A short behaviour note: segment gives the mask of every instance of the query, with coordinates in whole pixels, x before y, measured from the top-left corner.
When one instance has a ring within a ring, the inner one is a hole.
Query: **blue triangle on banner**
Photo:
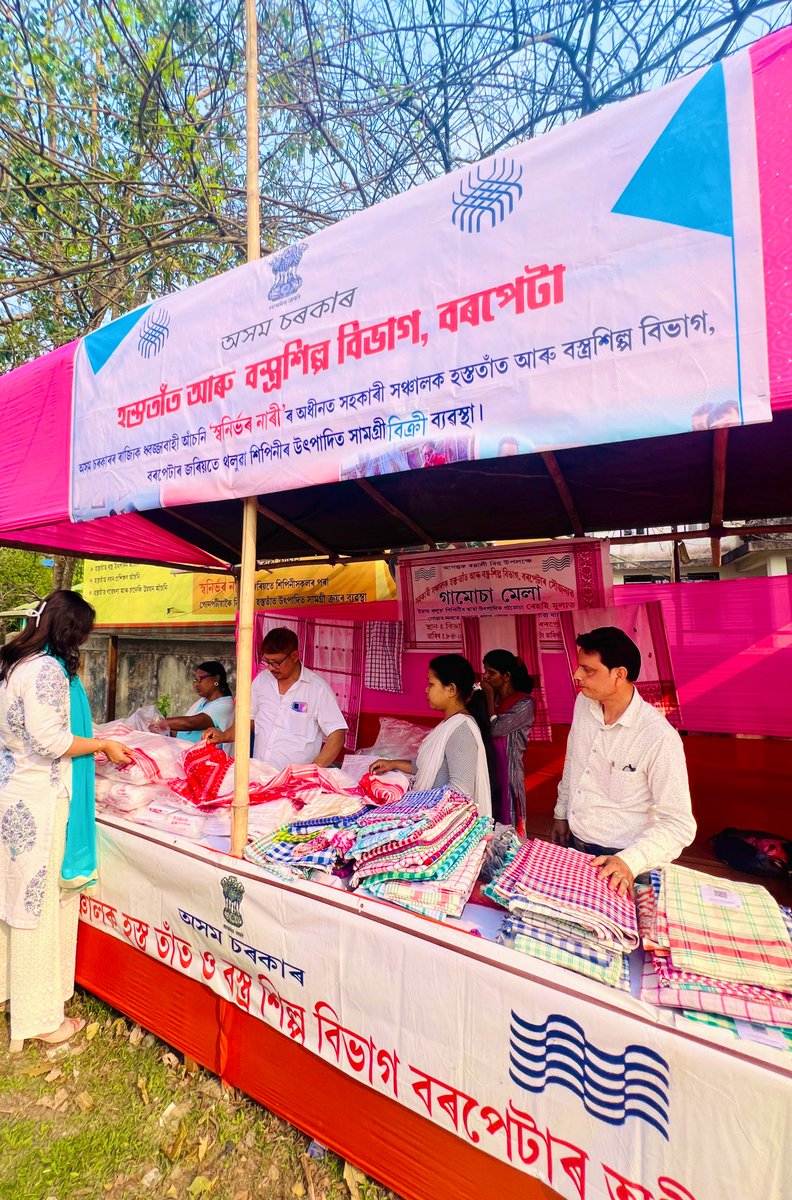
[[[707,232],[733,236],[733,221],[727,108],[723,66],[718,63],[711,67],[685,98],[623,191],[612,211],[620,214],[654,220]]]
[[[83,339],[86,352],[94,374],[99,372],[128,334],[152,306],[146,305],[109,323],[97,330],[89,334]]]

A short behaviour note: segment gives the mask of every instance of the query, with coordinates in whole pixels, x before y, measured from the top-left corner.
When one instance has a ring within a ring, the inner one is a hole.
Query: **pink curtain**
[[[577,665],[577,648],[575,639],[578,635],[603,626],[616,626],[628,634],[640,649],[642,662],[640,676],[636,686],[642,698],[663,712],[671,723],[677,728],[681,726],[680,706],[673,671],[662,606],[659,600],[654,597],[644,603],[617,606],[561,614],[561,627],[570,671],[574,671]]]
[[[533,614],[513,617],[463,618],[463,651],[478,673],[481,669],[482,661],[485,654],[496,648],[508,649],[522,659],[535,682],[533,696],[535,707],[535,718],[530,737],[536,741],[552,741],[552,732],[542,680],[538,635],[538,620]]]
[[[282,627],[291,629],[298,638],[301,660],[309,669],[317,671],[332,688],[348,726],[345,747],[350,750],[355,749],[361,706],[364,654],[364,625],[362,621],[318,619],[286,616],[280,611],[261,611],[255,613],[253,677],[260,671],[259,650],[265,633],[271,628]]]
[[[650,585],[623,585],[614,589],[616,606],[629,606],[652,600],[661,602],[685,727],[689,731],[791,737],[792,727],[792,576],[782,576],[742,580]]]

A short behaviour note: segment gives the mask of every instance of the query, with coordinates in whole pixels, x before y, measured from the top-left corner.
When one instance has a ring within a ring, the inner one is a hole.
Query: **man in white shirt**
[[[332,689],[322,677],[302,664],[299,659],[297,636],[286,627],[269,630],[262,643],[261,652],[262,669],[253,681],[251,692],[251,727],[256,731],[253,756],[279,770],[290,764],[314,764],[327,767],[336,760],[342,749],[347,726]],[[204,735],[206,740],[216,744],[234,741],[235,729],[233,725],[224,731],[210,730]]]
[[[642,699],[634,685],[640,671],[641,656],[636,644],[617,627],[603,627],[577,637],[578,666],[573,677],[580,691],[575,706],[551,835],[553,841],[596,855],[594,864],[613,889],[623,893],[631,889],[636,876],[669,863],[694,839],[696,825],[692,815],[686,764],[681,738],[661,713]]]

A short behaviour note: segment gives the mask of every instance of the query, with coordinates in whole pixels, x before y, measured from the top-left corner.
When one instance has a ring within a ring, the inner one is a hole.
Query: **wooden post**
[[[108,639],[107,682],[106,709],[105,718],[107,722],[114,721],[116,717],[118,658],[118,651],[119,639],[117,635],[111,635]]]
[[[680,542],[675,536],[672,544],[671,583],[677,583],[681,582],[681,571],[680,548]],[[674,536],[677,532],[677,527],[675,525],[673,530]]]
[[[238,593],[237,686],[235,728],[235,784],[231,818],[231,855],[241,857],[247,840],[249,787],[251,696],[255,592],[255,578],[257,499],[254,495],[244,501],[242,548]],[[247,258],[249,262],[260,259],[259,143],[258,130],[258,44],[256,0],[245,0],[246,102],[246,142]]]

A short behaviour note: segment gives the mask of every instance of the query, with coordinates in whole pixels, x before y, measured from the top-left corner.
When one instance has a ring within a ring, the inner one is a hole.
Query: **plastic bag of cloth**
[[[94,736],[99,737],[113,738],[124,741],[126,736],[135,732],[149,732],[149,724],[160,719],[161,715],[155,705],[151,704],[136,709],[125,718],[116,720],[100,725],[94,725]]]
[[[157,800],[144,807],[129,813],[128,818],[139,824],[192,840],[202,839],[205,835],[205,817],[203,813],[194,810],[190,812],[175,807],[167,801],[161,802]]]
[[[95,760],[97,776],[138,785],[149,783],[165,783],[171,778],[184,776],[182,764],[185,743],[153,733],[132,731],[121,736],[123,743],[131,753],[134,760],[132,764],[114,764],[99,753]],[[99,733],[99,737],[110,736]]]
[[[430,731],[427,727],[393,717],[383,716],[380,720],[380,729],[375,743],[372,747],[356,750],[357,755],[368,754],[377,757],[392,759],[402,758],[414,761],[421,743]]]
[[[165,784],[147,784],[139,785],[106,778],[99,776],[94,782],[97,807],[122,814],[128,814],[145,807],[153,801],[164,803],[173,803],[173,794]]]

